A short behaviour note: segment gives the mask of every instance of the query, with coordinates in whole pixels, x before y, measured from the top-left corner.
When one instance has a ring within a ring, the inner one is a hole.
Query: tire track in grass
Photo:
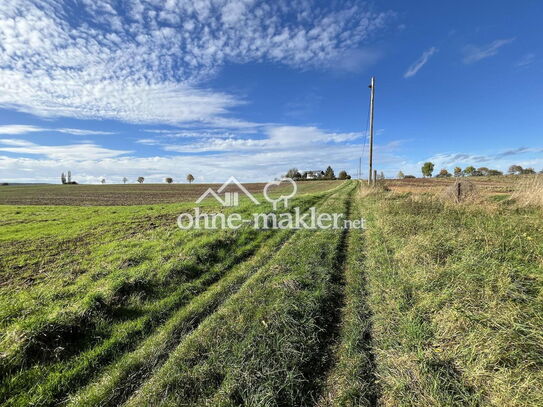
[[[316,399],[325,384],[328,373],[332,367],[334,362],[334,345],[338,340],[340,332],[341,312],[345,303],[345,276],[344,272],[348,246],[349,229],[343,229],[341,232],[336,252],[330,280],[331,292],[326,301],[322,303],[321,314],[321,322],[322,330],[319,335],[320,351],[316,353],[313,361],[309,363],[312,367],[307,377],[307,379],[310,384],[308,390],[314,394]],[[352,190],[349,194],[346,200],[344,209],[345,219],[350,219],[351,213],[353,195],[355,190]]]
[[[343,229],[341,233],[337,247],[336,254],[330,280],[330,292],[326,301],[321,304],[320,317],[317,324],[321,326],[321,330],[318,336],[319,349],[307,363],[304,391],[308,394],[313,394],[303,403],[308,405],[313,404],[328,380],[328,373],[332,368],[335,361],[335,348],[341,332],[341,312],[344,308],[345,300],[345,271],[347,267],[347,256],[349,252],[349,238],[351,234],[350,229]],[[234,406],[229,399],[229,388],[233,384],[227,380],[223,382],[210,401],[205,405],[216,406]],[[345,219],[350,219],[354,190],[348,195],[344,209]]]
[[[237,293],[179,344],[162,367],[151,376],[126,405],[241,405],[275,405],[281,400],[280,405],[308,405],[314,397],[315,362],[320,363],[318,355],[322,348],[323,328],[323,304],[329,304],[335,293],[330,284],[339,246],[340,234],[337,230],[320,230],[315,232],[302,231],[276,254],[269,263],[250,278]],[[331,212],[345,209],[345,196],[353,189],[350,187],[335,196],[325,208]],[[213,394],[226,387],[225,391],[218,395]]]
[[[155,335],[151,336],[137,349],[131,354],[127,354],[104,372],[100,378],[81,391],[70,397],[69,405],[108,406],[119,405],[127,399],[152,372],[162,365],[171,350],[190,332],[199,326],[202,320],[212,313],[228,298],[239,290],[249,277],[266,264],[277,250],[284,245],[294,232],[287,230],[278,234],[263,245],[254,256],[231,273],[216,283],[186,306],[174,314]],[[330,195],[325,195],[321,204],[327,200]]]
[[[255,257],[237,271],[221,280],[182,309],[166,322],[161,330],[141,344],[138,349],[124,357],[109,369],[96,381],[87,388],[70,398],[69,405],[80,406],[114,406],[122,404],[152,373],[162,365],[167,358],[170,351],[188,334],[198,327],[201,322],[209,315],[213,313],[227,298],[236,293],[246,280],[253,273],[266,262],[267,258],[264,253]],[[288,235],[285,233],[277,239],[281,246]],[[266,252],[274,249],[265,244],[261,251]]]
[[[323,393],[317,404],[318,407],[355,406],[368,407],[377,405],[378,395],[375,373],[375,360],[372,348],[371,320],[372,314],[367,301],[367,285],[364,262],[365,258],[364,248],[365,242],[364,232],[360,230],[351,230],[345,243],[346,260],[343,264],[344,286],[344,305],[340,312],[340,323],[338,340],[334,347],[334,365],[327,378]],[[362,213],[359,203],[355,201],[354,218],[362,218]]]
[[[121,336],[113,337],[86,351],[69,361],[59,363],[55,369],[47,371],[48,375],[43,379],[43,369],[37,366],[28,371],[24,371],[10,380],[10,387],[16,388],[18,382],[30,384],[34,387],[18,394],[6,388],[1,392],[10,397],[6,405],[27,405],[31,403],[37,403],[41,405],[50,405],[58,402],[58,397],[76,386],[81,386],[104,365],[121,356],[121,352],[132,351],[137,344],[136,340],[143,339],[167,320],[174,311],[202,293],[222,276],[227,275],[233,265],[226,265],[221,271],[211,270],[194,282],[184,284],[173,293],[153,306],[154,311],[135,320],[124,322],[115,326],[116,331],[120,332]],[[262,242],[266,242],[271,236],[258,237],[248,243],[248,249],[242,251],[239,261],[254,253]],[[302,207],[313,205],[315,201],[327,199],[332,193],[324,193],[302,201]],[[36,375],[37,382],[28,380],[29,375]]]
[[[199,278],[192,282],[182,284],[172,293],[154,303],[149,311],[136,319],[124,321],[114,325],[111,336],[93,347],[87,349],[70,360],[50,365],[44,379],[43,374],[44,366],[37,365],[12,377],[9,386],[18,389],[18,383],[26,383],[34,387],[13,395],[8,387],[2,390],[2,395],[13,396],[5,401],[7,405],[25,405],[37,403],[39,405],[52,405],[57,403],[59,395],[66,392],[73,386],[83,384],[102,367],[113,360],[123,352],[132,351],[137,344],[137,340],[143,339],[166,321],[175,310],[189,303],[194,297],[203,292],[212,284],[229,272],[232,266],[222,265],[221,270],[211,269]],[[249,244],[237,259],[241,261],[248,256],[253,250]],[[30,381],[34,376],[36,381]],[[258,244],[258,239],[253,242]]]

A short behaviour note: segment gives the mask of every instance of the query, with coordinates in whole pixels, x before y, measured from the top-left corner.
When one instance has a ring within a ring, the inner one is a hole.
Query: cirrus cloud
[[[424,51],[420,58],[415,61],[408,69],[404,74],[404,78],[408,78],[413,76],[417,74],[420,69],[427,63],[431,56],[435,54],[438,50],[436,47],[432,47],[425,51]]]
[[[480,46],[476,46],[471,44],[467,45],[464,49],[465,56],[463,60],[464,64],[470,64],[487,58],[496,55],[502,47],[513,42],[516,38],[511,38],[507,39],[502,39],[496,40],[486,45]]]
[[[303,0],[284,1],[216,0],[178,1],[127,0],[122,2],[101,0],[41,0],[3,0],[0,8],[0,106],[45,117],[73,117],[81,119],[113,119],[136,123],[162,123],[175,124],[195,122],[221,126],[251,125],[228,116],[232,108],[244,102],[239,97],[205,88],[200,85],[227,63],[274,62],[300,69],[325,66],[339,56],[356,49],[375,32],[383,28],[391,13],[375,13],[353,0],[343,0],[334,7]]]

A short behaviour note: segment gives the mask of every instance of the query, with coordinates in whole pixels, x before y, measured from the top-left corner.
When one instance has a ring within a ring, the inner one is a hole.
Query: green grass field
[[[543,406],[543,219],[540,207],[519,205],[514,201],[483,194],[476,203],[452,204],[431,193],[406,192],[409,186],[370,189],[358,181],[301,183],[300,192],[291,204],[304,212],[315,206],[320,213],[341,212],[351,219],[366,218],[367,230],[255,230],[247,226],[237,230],[183,231],[176,226],[176,216],[191,209],[194,196],[203,190],[188,186],[134,186],[3,187],[0,226],[0,404],[7,406],[243,406]],[[249,214],[257,208],[246,199],[236,211]],[[203,206],[209,210],[230,212],[209,199]],[[272,211],[268,203],[257,211]]]

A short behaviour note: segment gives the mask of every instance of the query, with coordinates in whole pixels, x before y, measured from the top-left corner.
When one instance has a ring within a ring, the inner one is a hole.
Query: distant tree
[[[404,179],[415,179],[417,178],[413,175],[405,175]]]
[[[489,171],[488,169],[488,176],[498,176],[503,175],[503,172],[493,169],[490,169]]]
[[[455,167],[454,170],[454,177],[459,177],[463,176],[463,172],[461,168],[459,167]]]
[[[424,177],[431,177],[434,169],[434,164],[431,162],[425,162],[421,170]]]
[[[486,167],[481,167],[477,168],[477,170],[480,174],[482,176],[488,176],[490,169]]]
[[[66,184],[66,177],[64,173],[62,173],[61,176],[61,182],[62,184]]]
[[[297,168],[290,168],[285,175],[286,178],[290,178],[296,180],[298,180],[302,178],[302,174],[299,172]]]
[[[472,176],[475,171],[476,171],[475,167],[471,166],[469,166],[465,168],[464,173],[469,176]]]
[[[339,172],[338,177],[339,180],[344,180],[348,179],[348,175],[346,171],[344,170],[343,170]]]
[[[123,180],[123,184],[126,184],[128,182],[128,178],[127,177],[123,177],[122,182]]]
[[[173,183],[173,178],[169,177],[166,177],[165,180],[165,182],[169,184]]]
[[[510,174],[514,174],[519,175],[517,174],[522,174],[523,170],[522,166],[518,165],[511,165],[508,170],[509,175]]]
[[[522,174],[535,174],[535,172],[533,168],[525,168],[522,170]]]
[[[435,176],[441,178],[451,177],[451,175],[448,171],[447,169],[441,169],[438,175]]]
[[[105,178],[103,178],[100,180],[101,184],[105,184],[106,182]]]
[[[397,175],[397,178],[400,179],[404,179],[405,177],[404,173],[400,170]]]
[[[189,183],[190,184],[195,180],[194,176],[192,174],[188,174],[186,178],[186,179]]]
[[[331,180],[335,180],[336,178],[334,172],[334,171],[331,166],[328,166],[325,171],[324,176],[325,179]]]
[[[144,177],[141,176],[137,178],[137,182],[141,184],[144,182]]]

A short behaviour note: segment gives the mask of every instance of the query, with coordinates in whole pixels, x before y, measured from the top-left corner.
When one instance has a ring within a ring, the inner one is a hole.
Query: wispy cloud
[[[0,127],[0,134],[5,135],[15,135],[26,134],[34,132],[40,132],[45,130],[41,128],[36,126],[28,125],[3,125],[1,126]]]
[[[449,167],[453,165],[472,165],[477,166],[483,164],[498,167],[498,169],[505,169],[510,165],[515,163],[510,161],[514,158],[519,159],[523,156],[530,155],[540,155],[543,149],[539,148],[518,147],[500,151],[490,154],[451,153],[437,154],[425,160],[433,162],[439,167]]]
[[[159,146],[166,151],[181,153],[213,153],[258,151],[262,152],[283,151],[287,154],[290,150],[299,149],[305,150],[312,147],[317,146],[328,148],[332,144],[350,142],[359,139],[364,135],[360,132],[340,133],[326,131],[313,126],[272,126],[264,129],[264,134],[259,134],[243,137],[236,136],[231,133],[218,134],[218,133],[209,134],[204,137],[197,133],[188,133],[176,138],[168,134],[151,139],[147,138],[136,141],[142,144]],[[174,138],[180,141],[175,143]]]
[[[38,132],[55,132],[74,135],[110,135],[115,134],[114,132],[104,131],[99,131],[82,129],[62,128],[46,128],[30,125],[0,125],[0,134],[5,135],[17,135],[33,133]]]
[[[465,55],[463,61],[466,64],[474,63],[492,56],[496,55],[501,47],[511,43],[516,39],[514,38],[510,38],[508,39],[502,39],[496,40],[489,44],[481,46],[477,46],[470,44],[464,47],[464,53]]]
[[[216,133],[214,137],[190,137],[187,133],[182,137],[172,137],[167,133],[158,133],[152,138],[140,139],[139,143],[151,145],[164,152],[162,156],[142,157],[131,156],[130,152],[105,148],[94,143],[86,143],[56,146],[42,145],[19,139],[0,139],[0,167],[3,179],[9,181],[13,179],[57,182],[58,175],[67,168],[71,168],[78,182],[98,182],[102,176],[112,181],[126,176],[135,179],[140,174],[150,181],[160,182],[166,175],[179,179],[183,173],[191,172],[201,181],[222,181],[225,174],[238,176],[245,181],[260,181],[272,179],[282,174],[287,169],[294,166],[303,169],[325,168],[331,164],[337,171],[344,169],[352,173],[356,171],[361,150],[360,138],[364,135],[358,132],[339,132],[329,131],[312,126],[270,126],[258,134],[238,136],[226,133],[223,138]],[[380,161],[386,157],[384,151],[398,147],[392,143],[389,147],[378,146]],[[2,156],[2,152],[23,155],[18,157]]]
[[[103,118],[138,123],[166,123],[175,124],[197,122],[215,126],[242,127],[250,124],[228,117],[232,108],[244,102],[240,97],[202,87],[201,82],[213,75],[227,63],[274,62],[300,69],[326,67],[340,56],[359,49],[372,34],[384,27],[391,14],[374,12],[354,0],[343,0],[333,5],[324,4],[317,8],[307,1],[279,2],[261,2],[226,0],[219,5],[206,1],[157,1],[135,0],[120,3],[103,0],[83,0],[78,3],[78,14],[86,19],[83,25],[73,14],[66,2],[59,0],[21,0],[4,2],[0,8],[0,106],[47,117]],[[361,65],[374,55],[356,55],[355,62],[347,68]]]
[[[350,144],[333,144],[324,149],[319,143],[299,149],[277,150],[262,149],[248,150],[241,152],[235,151],[207,154],[204,161],[200,155],[178,155],[145,157],[123,156],[101,159],[84,159],[73,156],[61,159],[14,157],[0,156],[1,182],[9,182],[13,180],[41,182],[58,182],[60,173],[68,169],[72,170],[73,178],[79,182],[97,183],[103,176],[110,182],[120,182],[125,175],[134,182],[138,176],[144,176],[147,182],[161,182],[167,176],[173,177],[175,181],[183,180],[187,173],[193,173],[198,182],[223,182],[228,175],[234,174],[242,181],[266,181],[285,173],[286,169],[297,166],[300,170],[326,168],[329,164],[337,171],[344,169],[352,174],[356,173],[360,148]],[[382,169],[385,161],[389,167],[400,161],[394,154],[397,146],[376,146],[374,146],[379,153],[379,165]]]
[[[130,153],[130,151],[115,150],[102,147],[92,143],[87,143],[67,145],[52,146],[46,145],[39,145],[25,140],[13,139],[0,139],[0,151],[19,154],[36,155],[40,155],[53,160],[92,160],[107,159]]]
[[[54,131],[67,134],[76,135],[110,135],[115,134],[115,132],[105,131],[88,130],[84,129],[62,128],[58,128],[60,129],[52,129],[48,131]],[[47,131],[49,130],[45,130],[43,131]]]
[[[408,69],[404,74],[404,78],[408,78],[413,76],[427,63],[431,56],[435,54],[438,50],[436,47],[432,47],[425,51],[424,51],[420,58],[415,61]]]
[[[527,53],[520,58],[515,65],[518,67],[524,67],[532,64],[535,60],[536,55],[533,53]]]

